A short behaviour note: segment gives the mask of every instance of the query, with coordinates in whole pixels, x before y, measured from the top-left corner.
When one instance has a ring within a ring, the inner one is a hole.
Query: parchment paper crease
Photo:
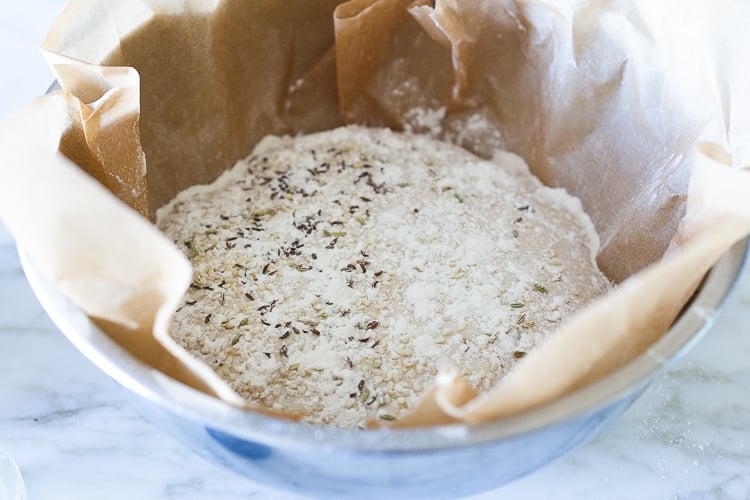
[[[96,320],[105,332],[138,358],[174,378],[235,405],[246,405],[212,370],[192,358],[168,336],[169,320],[191,278],[190,265],[149,222],[157,209],[186,187],[211,181],[245,155],[266,134],[302,133],[333,128],[343,123],[361,123],[429,133],[489,157],[500,147],[522,155],[545,184],[564,187],[581,199],[601,238],[600,267],[619,287],[564,324],[551,340],[528,356],[490,392],[479,395],[453,372],[442,373],[415,412],[398,423],[401,427],[479,421],[503,417],[554,399],[615,371],[645,351],[668,328],[705,273],[726,249],[750,232],[750,174],[736,167],[750,164],[750,66],[743,62],[750,35],[740,21],[750,18],[750,4],[739,0],[717,3],[708,1],[486,0],[316,0],[71,0],[44,40],[43,51],[63,89],[34,101],[0,128],[0,215],[38,268]]]

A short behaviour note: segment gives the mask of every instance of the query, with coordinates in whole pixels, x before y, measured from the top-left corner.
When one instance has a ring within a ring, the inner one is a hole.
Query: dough
[[[556,330],[561,321],[611,286],[594,264],[599,241],[578,200],[560,189],[549,189],[531,175],[520,157],[503,152],[487,162],[456,146],[422,136],[358,127],[345,127],[304,137],[265,137],[251,154],[211,185],[191,187],[158,212],[158,226],[183,250],[194,266],[194,280],[173,320],[172,336],[189,351],[213,367],[242,396],[268,409],[304,413],[306,421],[357,428],[371,418],[396,419],[413,408],[440,368],[451,364],[479,390],[488,390],[527,352]]]

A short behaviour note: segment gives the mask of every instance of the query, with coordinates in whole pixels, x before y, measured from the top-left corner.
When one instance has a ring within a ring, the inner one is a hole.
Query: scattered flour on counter
[[[354,126],[295,138],[266,137],[251,154],[211,185],[191,187],[158,212],[158,225],[192,261],[194,280],[174,318],[171,334],[183,347],[208,364],[243,397],[268,409],[305,414],[306,421],[350,427],[363,426],[368,419],[394,419],[413,408],[442,366],[455,366],[477,389],[488,390],[528,351],[544,340],[564,318],[610,287],[594,263],[599,241],[578,200],[561,190],[546,188],[530,174],[519,157],[506,153],[486,162],[456,146],[419,136]]]

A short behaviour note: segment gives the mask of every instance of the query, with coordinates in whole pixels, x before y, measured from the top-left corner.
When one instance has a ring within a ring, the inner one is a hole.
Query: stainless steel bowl
[[[130,356],[96,327],[86,315],[39,273],[20,247],[19,252],[24,271],[41,304],[61,330],[82,353],[128,390],[144,415],[198,453],[257,482],[307,495],[333,497],[382,498],[391,496],[440,498],[471,494],[498,487],[538,469],[591,439],[632,404],[649,383],[696,343],[709,330],[716,313],[735,284],[748,250],[748,239],[736,244],[709,273],[700,289],[670,330],[646,353],[616,373],[573,394],[510,418],[475,426],[452,425],[418,430],[346,430],[291,422],[242,411],[176,382]]]

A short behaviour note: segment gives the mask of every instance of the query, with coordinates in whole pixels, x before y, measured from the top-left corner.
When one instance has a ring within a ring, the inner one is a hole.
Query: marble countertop
[[[269,491],[205,462],[141,417],[129,403],[125,392],[81,355],[55,328],[37,302],[21,271],[12,237],[0,227],[0,446],[14,456],[24,476],[30,499],[204,499],[293,498],[281,493]],[[746,272],[711,333],[670,371],[655,382],[622,418],[587,446],[536,473],[503,488],[473,498],[480,499],[510,498],[533,499],[560,498],[591,499],[750,499],[750,335],[746,332],[750,319],[750,274]],[[4,3],[0,20],[0,59],[16,70],[0,73],[0,120],[20,108],[26,101],[45,90],[52,77],[36,48],[46,29],[64,4],[64,0],[30,0]]]

